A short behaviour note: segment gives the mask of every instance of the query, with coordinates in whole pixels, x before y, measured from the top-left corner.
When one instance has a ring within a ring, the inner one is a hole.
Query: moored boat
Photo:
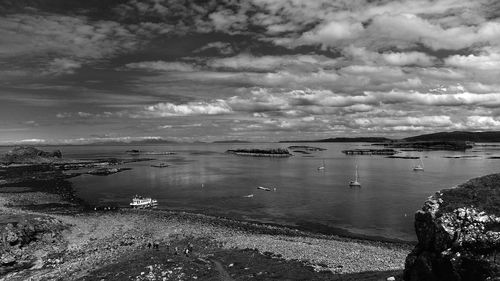
[[[359,181],[358,180],[358,167],[356,164],[355,176],[355,180],[349,182],[349,186],[352,187],[361,187],[361,185]]]
[[[149,208],[156,207],[158,204],[157,200],[153,199],[149,197],[144,197],[136,195],[132,200],[131,204],[129,205],[133,208]]]

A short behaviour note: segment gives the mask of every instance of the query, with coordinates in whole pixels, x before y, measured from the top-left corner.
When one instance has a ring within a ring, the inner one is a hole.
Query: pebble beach
[[[384,280],[395,275],[401,274],[406,256],[411,249],[411,245],[361,240],[303,232],[287,228],[241,222],[198,214],[165,211],[128,209],[61,214],[51,211],[33,211],[33,206],[60,203],[66,203],[57,195],[38,192],[2,193],[0,199],[2,213],[21,216],[49,217],[66,227],[61,232],[56,247],[36,253],[36,260],[30,268],[8,273],[1,280],[94,280],[96,272],[107,267],[133,261],[141,266],[134,272],[129,272],[127,278],[131,280],[221,280],[221,275],[228,280],[245,280],[255,278],[263,280],[275,279],[304,280],[301,276],[310,280]],[[291,270],[282,267],[303,271],[288,277],[282,275]],[[241,258],[253,266],[234,266]],[[189,244],[195,245],[190,254],[184,252]],[[192,262],[203,264],[200,268],[189,267]],[[153,251],[149,246],[153,243],[158,244],[160,248]],[[123,272],[123,269],[107,269],[106,272]],[[156,256],[166,259],[153,262]],[[121,280],[107,277],[102,280]],[[147,256],[136,262],[137,257]]]

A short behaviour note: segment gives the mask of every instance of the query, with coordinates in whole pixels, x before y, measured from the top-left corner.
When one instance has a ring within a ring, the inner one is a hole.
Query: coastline
[[[22,161],[34,160],[45,164],[3,166],[0,170],[0,262],[0,280],[196,280],[251,280],[283,279],[288,280],[382,280],[395,275],[398,281],[403,273],[405,258],[413,245],[327,235],[286,226],[246,221],[203,214],[168,210],[138,210],[104,206],[92,206],[77,196],[69,178],[80,175],[81,171],[67,172],[64,165],[71,164],[71,160],[55,160],[30,156],[39,152],[35,151]],[[85,168],[99,168],[103,159],[89,161]]]
[[[177,255],[172,254],[172,248],[165,245],[193,243],[197,245],[206,240],[212,245],[207,253],[200,251],[200,256],[194,256],[198,251],[194,250],[193,259],[201,258],[209,261],[205,270],[209,272],[218,261],[226,273],[237,276],[257,270],[253,274],[270,274],[277,271],[285,274],[282,268],[294,268],[300,272],[298,276],[311,280],[375,280],[401,274],[404,266],[404,260],[411,247],[403,244],[355,239],[330,235],[316,234],[284,227],[243,222],[200,214],[159,210],[142,210],[122,209],[110,211],[60,212],[61,207],[78,204],[64,200],[62,196],[45,192],[21,192],[23,193],[8,192],[0,194],[0,209],[2,213],[21,217],[25,216],[46,217],[56,220],[66,228],[61,234],[61,245],[58,249],[41,256],[27,269],[11,272],[0,278],[0,280],[23,280],[29,277],[35,280],[46,280],[59,275],[65,280],[93,280],[87,278],[107,266],[111,266],[135,259],[130,253],[140,253],[147,256],[157,253],[146,250],[146,245],[152,241],[159,241],[160,252],[164,251],[175,260]],[[249,259],[256,264],[251,267],[238,268],[220,262],[229,256],[238,259]],[[54,204],[55,208],[51,211],[37,211],[37,206],[45,205]],[[216,253],[223,255],[212,261],[208,257]],[[185,267],[193,261],[179,260]],[[188,270],[187,274],[199,274],[199,271]],[[145,267],[154,266],[145,263]]]

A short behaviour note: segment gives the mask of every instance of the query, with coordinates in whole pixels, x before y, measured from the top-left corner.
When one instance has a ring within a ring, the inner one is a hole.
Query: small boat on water
[[[413,167],[413,171],[424,171],[424,164],[421,158],[420,159],[420,164],[418,164]]]
[[[246,198],[250,198],[254,197],[254,194],[250,194],[248,195],[242,196]]]
[[[361,187],[361,185],[359,181],[358,180],[358,168],[356,164],[355,176],[355,180],[354,181],[350,181],[349,184],[350,187]]]
[[[262,190],[267,191],[271,191],[271,189],[266,187],[259,186],[256,188]]]
[[[149,197],[144,197],[136,195],[132,200],[133,201],[129,205],[133,208],[140,208],[138,209],[145,208],[152,208],[157,206],[158,204],[157,200],[153,199]]]
[[[163,162],[161,163],[149,165],[152,167],[162,168],[169,167],[170,165],[166,163]]]
[[[323,159],[322,166],[320,166],[316,169],[319,171],[323,171],[325,168],[325,163]]]

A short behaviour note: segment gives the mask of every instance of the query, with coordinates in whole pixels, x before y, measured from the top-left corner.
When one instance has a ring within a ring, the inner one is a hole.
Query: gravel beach
[[[61,233],[58,247],[38,253],[30,268],[11,272],[3,276],[0,280],[97,280],[121,280],[125,279],[134,280],[247,280],[256,278],[262,280],[385,280],[389,277],[401,275],[406,255],[411,250],[411,245],[361,240],[315,234],[284,228],[235,221],[203,215],[165,211],[124,209],[120,210],[82,212],[75,214],[62,214],[56,211],[33,211],[38,204],[67,204],[57,195],[38,192],[0,193],[1,213],[22,216],[50,217],[66,227]],[[126,271],[128,276],[119,275]],[[196,268],[188,266],[195,263]],[[292,271],[298,271],[289,276]]]

